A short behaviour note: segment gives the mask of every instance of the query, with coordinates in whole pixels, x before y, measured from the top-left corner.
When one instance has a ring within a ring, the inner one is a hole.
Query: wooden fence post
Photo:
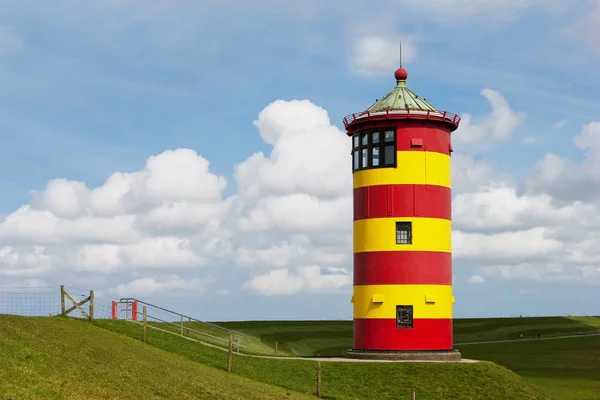
[[[317,384],[317,397],[320,398],[321,398],[321,362],[319,361],[317,361]]]
[[[184,329],[183,320],[183,316],[181,316],[181,321],[180,325],[181,325],[180,329],[180,333],[183,338],[184,334]]]
[[[90,294],[89,311],[89,321],[93,323],[94,321],[94,291],[92,290],[90,290]]]
[[[411,396],[411,400],[416,400],[416,394],[413,390],[412,392]]]
[[[229,336],[228,359],[228,372],[231,372],[232,370],[232,365],[233,345],[233,336],[231,333]]]
[[[61,302],[61,315],[65,315],[65,309],[66,311],[65,302],[65,292],[64,285],[62,285],[60,286]]]
[[[147,313],[146,306],[143,306],[143,337],[142,339],[144,343],[147,343]]]

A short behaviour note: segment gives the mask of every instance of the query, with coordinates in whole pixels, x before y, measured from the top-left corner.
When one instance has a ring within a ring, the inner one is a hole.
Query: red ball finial
[[[394,76],[397,81],[405,81],[407,78],[408,74],[406,70],[404,68],[400,67],[395,71]]]

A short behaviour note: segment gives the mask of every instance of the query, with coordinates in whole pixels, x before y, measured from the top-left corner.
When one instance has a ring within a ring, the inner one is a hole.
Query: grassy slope
[[[262,399],[305,398],[305,396],[208,367],[144,344],[139,341],[93,326],[86,322],[56,317],[35,318],[0,315],[0,399],[130,399]]]
[[[503,399],[550,399],[542,390],[510,371],[494,364],[485,362],[472,364],[394,363],[358,363],[324,362],[322,366],[323,380],[323,393],[326,398],[347,399],[394,399],[409,398],[411,390],[415,390],[420,400],[435,399],[461,400],[474,399],[498,400]],[[278,360],[237,356],[233,359],[233,373],[259,381],[306,393],[315,393],[315,362],[307,360]],[[221,368],[226,365],[226,353],[220,350],[210,348],[161,332],[150,330],[148,334],[149,343],[158,347],[210,366]],[[104,320],[96,322],[101,326],[139,339],[141,331],[140,326],[130,322]],[[320,328],[306,327],[305,333],[313,332],[317,337]]]
[[[570,400],[598,400],[600,391],[600,336],[583,338],[533,341],[522,341],[511,343],[485,344],[458,346],[465,357],[492,361],[504,366],[535,382],[561,399]],[[352,321],[267,321],[265,322],[230,322],[221,324],[231,329],[237,329],[255,337],[266,345],[271,346],[277,341],[280,348],[293,353],[304,355],[326,354],[335,355],[352,346]],[[512,338],[521,332],[527,337],[539,333],[544,337],[550,337],[597,332],[600,328],[600,317],[541,317],[534,318],[463,319],[455,320],[455,342],[462,343],[501,340],[505,334]]]
[[[460,347],[462,354],[466,357],[493,361],[514,371],[543,387],[559,399],[572,400],[600,400],[600,336],[568,339],[537,341],[530,341],[464,346]]]
[[[352,321],[245,321],[243,322],[220,322],[219,325],[248,334],[250,343],[261,342],[260,353],[271,353],[277,340],[279,353],[304,356],[329,355],[340,355],[346,350],[352,347]],[[579,333],[591,333],[600,331],[600,318],[592,317],[540,317],[538,318],[507,318],[485,319],[458,319],[454,321],[454,338],[456,343],[502,340],[504,335],[514,338],[517,334],[522,333],[527,337],[539,333],[544,337],[571,335]],[[258,348],[258,345],[251,345],[251,349]]]

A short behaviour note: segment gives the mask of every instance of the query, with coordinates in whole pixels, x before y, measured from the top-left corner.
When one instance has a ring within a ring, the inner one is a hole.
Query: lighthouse
[[[451,133],[459,126],[460,116],[446,111],[440,111],[406,86],[408,72],[401,67],[394,72],[396,84],[392,90],[365,111],[345,117],[343,122],[348,136],[352,139],[353,203],[353,246],[354,256],[353,297],[353,348],[346,353],[349,357],[380,359],[426,360],[460,360],[460,353],[453,349],[453,334],[452,311],[454,300],[452,288],[451,207]]]

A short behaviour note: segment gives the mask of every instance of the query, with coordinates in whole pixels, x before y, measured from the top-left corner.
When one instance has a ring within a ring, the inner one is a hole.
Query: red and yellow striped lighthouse
[[[347,116],[343,121],[348,134],[352,139],[352,156],[354,203],[353,243],[354,253],[353,326],[353,349],[348,352],[349,356],[371,358],[436,359],[460,359],[460,352],[453,350],[452,310],[454,299],[452,291],[451,224],[451,133],[458,127],[460,116],[436,109],[406,86],[407,71],[400,67],[395,73],[396,85],[393,90],[362,113]]]

